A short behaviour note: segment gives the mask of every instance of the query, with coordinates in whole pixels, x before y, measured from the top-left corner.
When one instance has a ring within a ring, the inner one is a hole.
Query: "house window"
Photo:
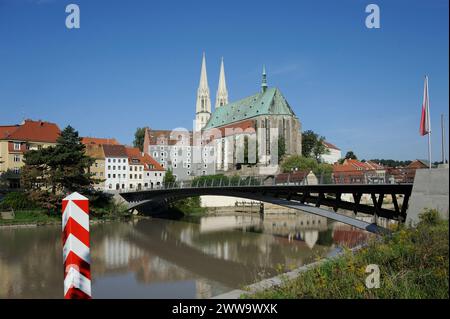
[[[158,153],[157,152],[153,152],[153,157],[158,157]]]
[[[100,176],[103,177],[103,172],[100,172]]]
[[[126,166],[123,166],[123,170],[126,170]]]
[[[206,175],[206,171],[204,169],[202,172],[203,175]]]
[[[116,161],[116,159],[113,159],[113,163],[117,162]]]
[[[116,174],[113,174],[113,178],[116,178]]]
[[[111,166],[109,164],[108,166],[108,170],[111,170]]]
[[[21,143],[20,145],[20,143],[14,143],[14,150],[20,150]]]
[[[132,179],[132,174],[130,174],[130,179]]]
[[[139,179],[142,179],[142,174],[139,174]]]
[[[111,174],[108,174],[108,178],[111,178]]]
[[[112,189],[112,184],[109,184],[108,188],[109,186],[109,189]]]
[[[20,169],[16,167],[12,169],[14,170],[12,171],[16,174],[19,174],[20,173]]]
[[[117,169],[116,168],[116,166],[113,166],[113,170]]]
[[[173,165],[174,168],[177,168],[177,164],[175,162]]]
[[[14,155],[14,162],[20,162],[20,155],[16,155],[18,154]]]
[[[126,174],[121,175],[124,177],[122,178],[126,178]]]
[[[111,161],[111,159],[108,159],[109,164]]]
[[[187,171],[187,175],[191,175],[191,171]]]

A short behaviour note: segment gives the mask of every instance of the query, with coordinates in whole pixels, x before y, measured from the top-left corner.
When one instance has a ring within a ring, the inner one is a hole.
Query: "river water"
[[[127,222],[115,222],[91,225],[92,289],[93,298],[208,298],[278,274],[311,262],[318,257],[333,254],[340,245],[353,246],[366,240],[368,234],[345,225],[332,222],[322,217],[302,213],[292,214],[236,214],[203,217],[193,221],[155,219],[144,219]],[[60,226],[41,226],[30,228],[0,228],[0,298],[63,298],[63,267]]]

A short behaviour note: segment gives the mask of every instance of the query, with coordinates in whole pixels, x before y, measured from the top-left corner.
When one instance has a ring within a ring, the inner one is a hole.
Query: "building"
[[[243,163],[267,166],[278,164],[278,142],[284,142],[287,155],[301,154],[301,124],[291,107],[278,88],[268,88],[265,67],[263,71],[263,78],[260,92],[235,102],[229,103],[229,97],[226,83],[224,62],[221,58],[219,80],[215,102],[215,111],[211,111],[211,100],[206,68],[206,59],[203,53],[201,66],[200,79],[197,93],[194,131],[189,131],[185,129],[163,130],[156,130],[146,129],[144,143],[144,153],[151,155],[163,167],[171,170],[178,180],[187,180],[195,176],[208,175],[239,169]]]
[[[215,109],[204,129],[204,134],[207,138],[212,140],[216,154],[216,170],[228,171],[236,168],[242,163],[257,163],[263,166],[278,165],[278,143],[284,140],[286,155],[301,154],[301,124],[291,107],[278,88],[268,88],[266,72],[264,67],[260,92],[240,100],[223,105]]]
[[[138,190],[158,188],[162,185],[165,173],[164,168],[154,159],[149,155],[142,152],[137,148],[126,147],[126,151],[128,156],[129,170],[129,178],[127,183],[129,190]]]
[[[146,127],[144,139],[144,154],[150,155],[160,165],[164,168],[172,171],[177,180],[187,180],[197,176],[215,174],[214,148],[209,145],[204,145],[201,143],[194,143],[194,134],[190,131],[182,129],[176,129],[172,131],[166,130],[152,130]]]
[[[124,145],[109,145],[107,144],[102,146],[105,158],[105,190],[120,190],[124,191],[130,188],[133,190],[133,188],[128,186],[128,181],[129,167],[128,154]]]
[[[383,166],[379,164],[370,161],[366,162],[362,162],[354,159],[345,159],[342,164],[336,163],[333,166],[333,175],[334,183],[349,184],[373,184],[388,183],[387,169]]]
[[[324,163],[333,164],[339,161],[342,157],[341,150],[336,146],[326,141],[323,142],[326,148],[326,153],[321,155],[321,161]]]
[[[97,189],[105,189],[105,155],[103,150],[103,146],[98,144],[87,144],[85,151],[86,155],[94,159],[94,163],[90,167],[88,172],[92,174],[93,179],[96,180],[96,184],[93,186]]]
[[[81,142],[85,145],[86,149],[86,155],[87,155],[94,159],[94,162],[89,169],[89,173],[93,174],[93,178],[97,180],[97,182],[94,187],[101,190],[105,189],[105,181],[106,177],[105,172],[105,155],[103,149],[103,145],[119,145],[119,142],[115,139],[106,138],[86,137],[82,137]]]
[[[8,171],[8,183],[10,188],[20,188],[20,170],[24,164],[23,159],[24,153],[30,150],[37,150],[51,146],[55,146],[60,133],[59,127],[54,123],[42,121],[35,121],[28,119],[17,125],[0,126],[0,174]]]

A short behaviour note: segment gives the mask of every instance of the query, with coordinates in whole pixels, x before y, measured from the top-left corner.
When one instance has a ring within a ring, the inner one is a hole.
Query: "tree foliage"
[[[303,157],[314,158],[317,162],[321,162],[321,155],[329,153],[324,143],[325,140],[325,136],[320,136],[311,130],[308,130],[302,133],[302,153]]]
[[[27,190],[31,199],[45,208],[51,210],[57,207],[62,197],[72,192],[87,193],[95,182],[89,172],[89,168],[95,160],[85,154],[85,145],[81,143],[81,139],[76,131],[71,126],[67,126],[61,133],[57,140],[57,145],[37,150],[30,150],[24,154],[24,161],[25,165],[21,172],[21,184],[24,189]]]
[[[281,168],[284,173],[290,173],[296,171],[312,171],[319,179],[320,177],[330,179],[333,171],[333,166],[330,164],[317,162],[314,158],[309,158],[297,155],[293,155],[284,159],[281,164]]]
[[[355,155],[353,151],[348,151],[345,156],[344,159],[352,159],[356,160],[358,159],[356,155]]]
[[[145,128],[137,128],[135,133],[134,136],[133,146],[139,148],[140,152],[141,151],[142,153],[143,149],[145,134]]]

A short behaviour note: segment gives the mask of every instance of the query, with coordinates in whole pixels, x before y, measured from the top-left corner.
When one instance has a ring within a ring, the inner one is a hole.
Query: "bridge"
[[[248,176],[246,177],[239,177],[215,179],[202,178],[192,181],[184,181],[166,184],[160,188],[130,192],[123,192],[119,194],[129,203],[129,209],[145,208],[146,211],[151,211],[177,200],[190,197],[205,195],[212,195],[227,196],[250,199],[278,205],[318,215],[373,232],[382,232],[387,231],[376,224],[376,218],[381,217],[402,222],[406,221],[406,213],[412,189],[412,183],[380,184],[369,183],[347,184],[334,183],[309,185],[306,178],[298,181],[286,179],[280,182],[275,178],[268,176]],[[375,219],[375,223],[369,223],[356,218],[358,213],[373,215]],[[352,211],[355,216],[348,216],[337,212],[341,210]],[[364,195],[370,199],[369,203],[361,201]],[[389,199],[393,202],[388,205],[384,202]]]

